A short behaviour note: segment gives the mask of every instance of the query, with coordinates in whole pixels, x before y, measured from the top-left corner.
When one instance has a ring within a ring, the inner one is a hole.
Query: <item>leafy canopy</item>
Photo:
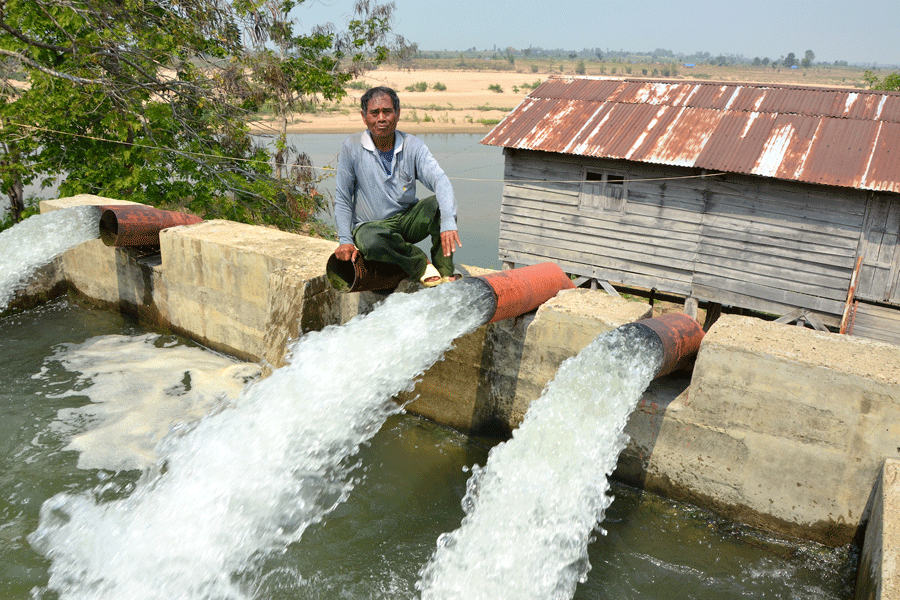
[[[59,195],[91,193],[193,212],[205,217],[274,224],[287,229],[301,229],[321,208],[301,156],[289,170],[280,168],[289,158],[284,138],[275,157],[250,134],[249,122],[263,106],[274,106],[282,118],[321,99],[338,99],[344,94],[344,82],[388,57],[392,4],[379,5],[359,0],[345,32],[328,24],[300,34],[292,16],[302,0],[0,0],[0,185],[9,198],[17,219],[24,209],[23,186],[38,182],[45,186],[60,177]]]
[[[888,75],[881,79],[875,75],[873,71],[867,69],[864,74],[864,79],[867,83],[870,89],[874,90],[895,91],[900,91],[900,73],[895,72]]]

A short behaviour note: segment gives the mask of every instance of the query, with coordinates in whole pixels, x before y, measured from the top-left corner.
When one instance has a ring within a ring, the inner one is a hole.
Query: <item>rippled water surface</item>
[[[159,406],[159,398],[170,398],[184,435],[196,427],[197,410],[227,411],[255,367],[201,350],[175,337],[151,335],[116,314],[79,307],[61,301],[0,320],[0,361],[6,366],[0,406],[0,598],[43,598],[76,597],[77,579],[48,590],[52,563],[28,541],[40,526],[39,508],[60,493],[85,499],[87,516],[99,518],[90,528],[111,527],[108,514],[139,491],[148,475],[127,466],[149,463],[146,451],[156,425],[173,415]],[[301,537],[264,550],[259,548],[227,575],[230,592],[209,598],[418,598],[417,585],[441,535],[457,530],[464,516],[462,506],[471,469],[486,464],[489,445],[413,417],[395,414],[387,419],[333,482],[347,487],[346,497],[320,520],[309,524]],[[614,501],[606,510],[603,530],[587,548],[591,568],[573,598],[847,598],[850,576],[846,551],[787,543],[715,518],[705,512],[613,484]],[[150,528],[130,541],[143,552],[153,553],[157,533]],[[115,543],[119,522],[109,530],[90,533],[101,549]],[[142,436],[127,440],[129,414],[148,425]],[[197,490],[213,499],[228,496],[212,482]],[[226,507],[210,500],[209,511],[240,509],[231,499]],[[147,563],[136,561],[131,575],[141,581]],[[231,436],[221,442],[224,449],[241,447],[242,440]],[[96,466],[111,459],[124,461],[119,470]],[[188,496],[175,496],[184,504],[197,504]],[[117,365],[131,366],[116,378]],[[243,543],[225,538],[224,546]]]

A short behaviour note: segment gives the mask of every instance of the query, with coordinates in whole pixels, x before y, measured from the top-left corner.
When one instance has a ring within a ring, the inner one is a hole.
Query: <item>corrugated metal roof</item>
[[[829,185],[900,193],[900,93],[756,84],[657,81],[553,76],[537,88],[482,140],[482,144],[749,174]]]

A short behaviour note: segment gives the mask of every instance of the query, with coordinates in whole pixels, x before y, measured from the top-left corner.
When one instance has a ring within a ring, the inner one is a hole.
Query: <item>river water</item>
[[[852,552],[780,540],[605,481],[622,442],[621,426],[649,375],[638,375],[625,401],[607,418],[600,402],[572,402],[576,387],[619,387],[594,381],[592,376],[617,368],[638,372],[651,362],[629,345],[601,343],[603,357],[624,348],[627,355],[598,370],[580,357],[561,370],[559,391],[545,394],[514,439],[487,452],[490,446],[401,414],[390,398],[438,358],[454,338],[484,321],[480,301],[455,284],[408,296],[393,296],[372,314],[342,327],[308,335],[291,349],[292,363],[263,381],[255,381],[256,368],[201,349],[180,338],[147,333],[119,315],[76,307],[63,300],[0,320],[0,364],[7,366],[7,379],[0,388],[0,598],[178,598],[218,600],[294,598],[580,598],[847,598],[852,577]],[[474,144],[435,152],[450,174],[455,156],[477,156],[477,135]],[[597,438],[608,438],[612,454],[592,451]],[[575,464],[590,474],[576,485]],[[525,541],[534,533],[547,533],[536,545]],[[379,352],[347,353],[348,348],[376,348]],[[547,430],[545,414],[561,413]],[[590,425],[585,412],[598,414],[601,421]],[[484,160],[474,160],[474,169],[489,168]],[[592,532],[591,523],[600,517],[604,524]]]
[[[210,536],[191,523],[261,509],[226,486],[255,480],[254,465],[235,454],[265,448],[258,460],[282,464],[286,452],[252,438],[252,428],[211,443],[226,459],[222,474],[207,463],[179,486],[158,516],[144,504],[157,474],[155,442],[171,428],[177,438],[196,430],[199,414],[228,412],[257,368],[201,349],[181,338],[150,333],[118,314],[82,307],[62,300],[0,320],[0,363],[5,365],[0,406],[0,596],[5,599],[104,598],[103,587],[83,587],[82,570],[63,568],[69,561],[102,574],[91,582],[131,582],[151,590],[158,573],[188,565],[194,577],[211,566],[228,592],[164,597],[286,599],[419,599],[416,587],[441,538],[460,527],[470,474],[486,463],[490,442],[469,438],[409,415],[389,414],[354,456],[331,472],[317,501],[322,519],[301,523],[273,515],[271,519],[294,530],[275,535],[274,546],[259,543],[268,535],[256,525],[214,528],[222,537]],[[718,519],[704,511],[673,503],[627,487],[612,485],[614,499],[587,550],[591,568],[573,598],[696,599],[758,598],[847,599],[852,575],[849,552],[782,540]],[[244,562],[223,579],[221,567],[236,556],[230,545],[243,549]],[[188,548],[214,549],[205,562],[187,561],[180,554]],[[128,598],[142,598],[140,591],[128,590]],[[58,520],[81,525],[70,531]],[[277,425],[257,423],[267,433]],[[110,565],[96,564],[104,556]]]

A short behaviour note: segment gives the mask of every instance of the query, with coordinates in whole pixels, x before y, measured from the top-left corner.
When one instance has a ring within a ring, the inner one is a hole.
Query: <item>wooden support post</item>
[[[862,262],[862,255],[857,260],[855,267],[852,273],[846,301],[840,325],[839,333],[844,334],[848,334],[848,325],[851,312],[851,308],[853,304],[855,295],[855,291]]]
[[[578,277],[573,280],[572,280],[575,287],[580,287],[585,283],[589,282],[589,278],[585,277]]]
[[[721,315],[722,304],[710,302],[707,308],[706,317],[703,327],[703,331],[708,331],[710,328]]]
[[[699,303],[696,297],[689,297],[685,299],[684,309],[684,313],[688,316],[697,321],[699,307]]]

